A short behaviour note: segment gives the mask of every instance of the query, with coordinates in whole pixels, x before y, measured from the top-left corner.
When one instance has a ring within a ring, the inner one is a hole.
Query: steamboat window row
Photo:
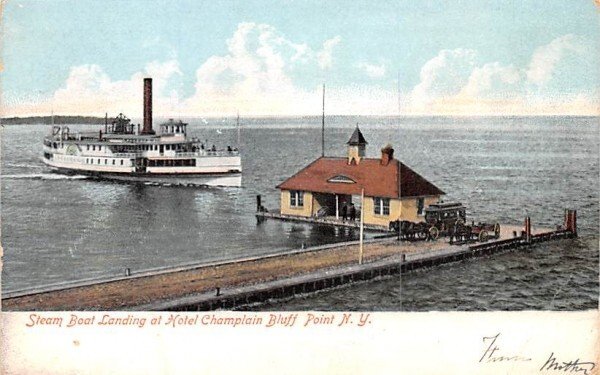
[[[196,159],[186,159],[164,160],[152,160],[148,160],[147,167],[192,167],[196,166]]]
[[[86,158],[85,161],[86,164],[98,164],[98,165],[102,164],[102,159],[104,165],[108,165],[109,163],[107,158],[103,159],[97,158],[99,159],[90,158]],[[123,166],[124,165],[124,161],[123,159],[119,159],[119,165]],[[116,160],[118,159],[110,159],[112,160],[111,164],[114,165],[116,165]]]

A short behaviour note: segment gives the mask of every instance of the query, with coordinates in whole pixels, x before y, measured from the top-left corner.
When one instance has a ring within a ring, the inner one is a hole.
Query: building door
[[[164,145],[160,145],[159,147],[159,151],[162,156],[164,153]]]

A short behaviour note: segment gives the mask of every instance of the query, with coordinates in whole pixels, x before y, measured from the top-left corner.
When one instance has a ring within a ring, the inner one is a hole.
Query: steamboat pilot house
[[[364,212],[364,223],[374,226],[388,228],[390,223],[395,220],[424,221],[425,207],[438,201],[445,193],[433,184],[394,157],[394,149],[389,145],[381,149],[381,158],[366,158],[366,148],[367,142],[357,125],[349,141],[348,140],[347,157],[320,157],[288,179],[277,186],[281,192],[281,214],[290,216],[317,217],[329,216],[341,219],[344,206],[356,205],[360,204],[362,192],[364,188],[364,202],[361,208]],[[357,214],[357,220],[361,216]]]

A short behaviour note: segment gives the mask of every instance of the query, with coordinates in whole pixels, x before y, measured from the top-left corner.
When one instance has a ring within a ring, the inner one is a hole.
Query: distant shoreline
[[[49,125],[53,123],[58,124],[105,124],[105,117],[82,116],[54,116],[54,121],[51,116],[32,116],[30,117],[14,117],[2,118],[2,125]],[[113,118],[108,118],[109,122],[113,122]]]
[[[51,116],[6,117],[1,119],[1,125],[38,125],[63,124],[83,124],[96,125],[105,123],[105,117],[84,116],[55,115],[53,120]],[[325,118],[422,118],[545,118],[554,118],[558,117],[573,118],[596,118],[600,116],[596,115],[399,115],[341,115],[329,114]],[[320,118],[320,115],[274,116],[265,116],[257,115],[255,116],[245,116],[245,119],[266,119],[271,118],[275,119],[296,118]],[[235,118],[232,116],[184,116],[181,118],[190,119],[214,119]],[[109,117],[107,122],[111,123],[115,118]]]

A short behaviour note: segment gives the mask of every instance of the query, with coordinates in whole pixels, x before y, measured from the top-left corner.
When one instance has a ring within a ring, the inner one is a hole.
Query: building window
[[[417,201],[417,215],[423,215],[424,213],[424,198],[418,198]]]
[[[123,165],[124,162],[121,158],[120,163],[120,165]]]
[[[87,145],[87,151],[89,151],[90,147],[90,145]]]
[[[386,216],[390,214],[390,199],[388,198],[383,198],[375,197],[374,200],[374,214],[377,215],[384,215]]]
[[[293,207],[303,207],[303,191],[290,191],[290,206]]]
[[[97,159],[97,164],[100,164],[101,162],[101,160],[99,159]]]
[[[102,150],[102,146],[99,146],[98,149],[100,152]]]
[[[93,145],[92,148],[93,151],[95,151],[95,145]]]
[[[112,161],[113,166],[114,165],[115,165],[116,160],[114,158]]]
[[[328,182],[333,183],[348,183],[352,184],[356,182],[355,181],[348,177],[343,175],[336,175],[328,180]]]

